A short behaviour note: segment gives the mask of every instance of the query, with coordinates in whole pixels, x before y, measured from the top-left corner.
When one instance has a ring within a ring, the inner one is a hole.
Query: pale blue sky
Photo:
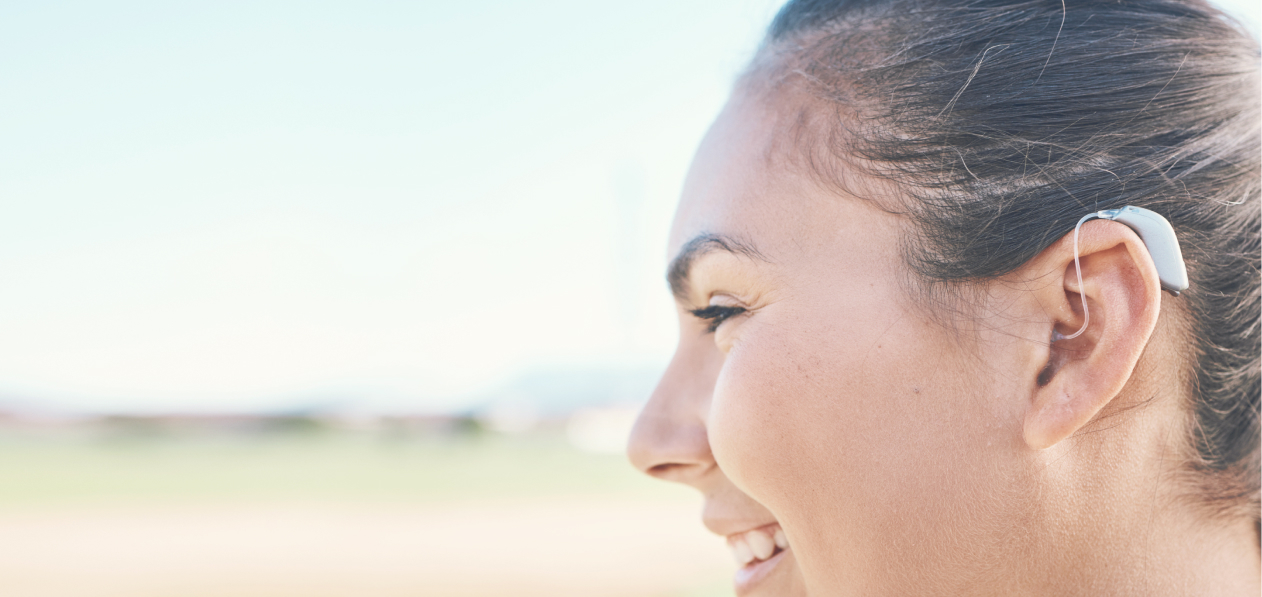
[[[0,400],[103,410],[278,409],[317,395],[352,395],[380,408],[455,409],[526,371],[650,367],[663,365],[676,338],[673,311],[661,280],[666,227],[691,153],[779,2],[775,0],[592,2],[573,0],[428,2],[134,1],[5,3],[0,9],[0,390]]]

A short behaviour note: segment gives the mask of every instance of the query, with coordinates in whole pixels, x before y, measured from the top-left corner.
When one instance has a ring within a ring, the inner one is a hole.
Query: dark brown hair
[[[1163,214],[1178,232],[1192,285],[1178,300],[1187,320],[1191,426],[1188,465],[1202,501],[1219,513],[1258,513],[1259,461],[1260,169],[1259,49],[1256,41],[1237,24],[1201,0],[1034,1],[970,0],[791,0],[776,16],[751,73],[802,82],[824,108],[824,130],[811,134],[835,166],[813,158],[814,172],[836,181],[838,159],[894,184],[909,198],[904,210],[916,225],[904,251],[910,268],[934,288],[958,287],[1010,273],[1067,233],[1087,212],[1133,205]]]

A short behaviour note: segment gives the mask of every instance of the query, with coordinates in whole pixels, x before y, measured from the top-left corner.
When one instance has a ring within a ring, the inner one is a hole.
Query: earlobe
[[[1047,392],[1035,403],[1027,414],[1024,429],[1024,438],[1028,446],[1037,450],[1045,449],[1053,446],[1071,435],[1092,419],[1099,409],[1094,407],[1093,401],[1081,399],[1076,400],[1061,387],[1058,392]]]
[[[1048,248],[1037,260],[1062,282],[1040,289],[1040,300],[1053,318],[1047,331],[1050,346],[1046,361],[1031,384],[1032,392],[1024,423],[1024,438],[1029,448],[1044,449],[1055,445],[1089,425],[1099,412],[1120,396],[1155,328],[1161,300],[1161,285],[1153,262],[1142,241],[1130,228],[1116,222],[1090,222],[1083,227],[1079,245],[1082,284],[1074,265],[1073,250],[1068,238]],[[1080,336],[1066,338],[1083,325],[1082,300],[1084,296],[1091,312],[1090,322]]]

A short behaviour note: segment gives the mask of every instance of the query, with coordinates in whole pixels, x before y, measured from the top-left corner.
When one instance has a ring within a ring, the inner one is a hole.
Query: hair
[[[912,272],[931,289],[961,288],[1011,273],[1067,233],[1087,212],[1133,205],[1153,210],[1168,218],[1180,239],[1191,285],[1178,300],[1188,338],[1189,434],[1186,464],[1198,501],[1218,514],[1258,516],[1259,483],[1260,305],[1260,165],[1259,48],[1240,25],[1201,0],[1128,0],[792,0],[778,12],[747,78],[803,82],[815,107],[806,135],[820,140],[826,160],[810,159],[813,171],[835,183],[854,167],[898,188],[913,226],[903,252]]]

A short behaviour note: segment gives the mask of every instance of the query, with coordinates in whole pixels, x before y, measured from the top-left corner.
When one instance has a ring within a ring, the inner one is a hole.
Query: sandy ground
[[[0,512],[0,595],[7,597],[289,597],[375,596],[478,597],[494,595],[567,597],[572,596],[641,597],[697,594],[698,587],[721,587],[733,568],[722,542],[700,526],[697,501],[613,501],[575,498],[518,502],[415,506],[260,505],[94,509]]]

